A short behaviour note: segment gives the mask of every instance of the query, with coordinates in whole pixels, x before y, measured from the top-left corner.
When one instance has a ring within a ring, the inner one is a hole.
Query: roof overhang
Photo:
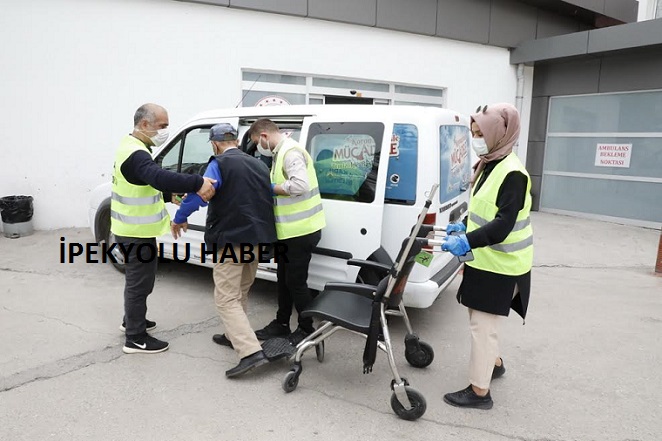
[[[626,23],[637,22],[639,3],[635,0],[523,0],[518,1],[562,15],[570,17],[586,24],[591,28],[599,28]]]
[[[511,51],[510,60],[513,65],[523,63],[532,65],[537,62],[548,61],[587,56],[598,56],[617,52],[634,51],[659,50],[662,46],[662,19],[656,19],[642,22],[632,23],[541,39],[526,41]]]

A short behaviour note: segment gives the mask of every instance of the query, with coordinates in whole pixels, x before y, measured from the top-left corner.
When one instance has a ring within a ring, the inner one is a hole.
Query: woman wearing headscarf
[[[498,324],[502,316],[508,316],[512,307],[524,320],[528,306],[533,254],[533,236],[529,216],[531,205],[531,181],[526,169],[513,151],[520,132],[520,119],[517,109],[509,104],[496,104],[480,108],[471,117],[472,147],[480,159],[475,165],[468,214],[463,223],[449,224],[442,250],[460,256],[472,250],[475,259],[466,263],[457,296],[458,301],[468,308],[471,333],[471,348],[469,374],[470,385],[465,389],[444,395],[444,402],[459,407],[490,409],[493,405],[489,389],[491,380],[501,376],[506,372],[498,346]]]

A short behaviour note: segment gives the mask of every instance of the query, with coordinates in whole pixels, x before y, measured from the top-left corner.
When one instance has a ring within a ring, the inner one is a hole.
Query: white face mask
[[[158,147],[160,146],[168,139],[169,135],[169,130],[166,128],[162,129],[157,130],[157,134],[151,137],[150,138],[150,139],[154,145],[154,146]]]
[[[471,145],[474,151],[479,157],[485,155],[489,152],[489,150],[484,138],[472,138],[472,142]]]
[[[260,140],[259,140],[257,144],[257,148],[261,156],[272,157],[273,155],[272,151],[271,151],[269,142],[267,139],[267,148],[262,147]]]

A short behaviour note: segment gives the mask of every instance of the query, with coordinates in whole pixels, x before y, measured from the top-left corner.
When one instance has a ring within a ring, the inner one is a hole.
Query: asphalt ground
[[[148,317],[159,324],[153,335],[170,342],[170,350],[159,355],[122,354],[123,334],[118,331],[122,316],[123,275],[107,264],[60,263],[60,236],[71,242],[91,242],[89,229],[42,231],[17,239],[0,239],[0,440],[376,440],[601,440],[662,440],[661,364],[662,360],[662,277],[653,273],[661,231],[543,213],[532,213],[535,247],[532,296],[526,324],[514,313],[501,324],[501,346],[507,374],[492,383],[493,410],[456,409],[442,402],[442,394],[466,387],[469,340],[467,311],[454,300],[459,277],[430,308],[408,310],[416,332],[435,349],[435,361],[426,369],[411,368],[404,359],[404,325],[399,318],[390,319],[399,371],[427,399],[427,413],[415,422],[400,420],[390,408],[390,374],[385,356],[380,352],[372,374],[362,375],[363,339],[348,333],[338,333],[327,341],[325,361],[319,364],[313,350],[305,355],[298,389],[287,395],[280,387],[290,363],[282,359],[237,379],[227,379],[223,372],[238,363],[234,351],[213,344],[210,336],[223,330],[213,304],[211,270],[173,262],[159,267],[155,291],[148,300]],[[258,280],[251,291],[248,316],[256,329],[272,320],[276,307],[275,284]]]

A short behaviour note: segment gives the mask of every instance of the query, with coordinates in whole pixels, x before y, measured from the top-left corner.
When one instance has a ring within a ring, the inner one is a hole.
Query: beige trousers
[[[492,374],[497,357],[499,357],[498,328],[501,316],[487,313],[468,308],[471,333],[471,352],[470,357],[469,380],[472,385],[482,389],[489,389]]]
[[[215,285],[214,298],[217,310],[225,328],[225,334],[232,343],[240,359],[262,350],[260,343],[257,339],[246,314],[248,293],[255,279],[258,264],[257,260],[250,263],[235,263],[231,261],[220,262],[221,252],[219,250],[218,261],[213,270],[213,277]]]

